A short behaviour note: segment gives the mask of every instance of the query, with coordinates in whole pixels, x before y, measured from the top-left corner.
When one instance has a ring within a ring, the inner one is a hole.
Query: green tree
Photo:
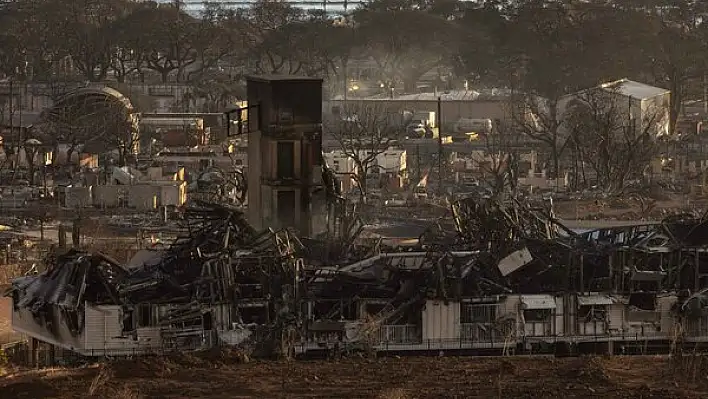
[[[184,78],[186,68],[198,61],[197,43],[199,39],[200,27],[199,21],[174,5],[160,5],[153,3],[144,3],[127,16],[121,23],[129,27],[142,26],[140,40],[130,40],[137,48],[131,50],[140,52],[145,68],[157,72],[163,82],[169,81],[171,76],[178,81]]]
[[[109,30],[112,39],[111,58],[110,68],[115,79],[120,83],[124,83],[129,77],[135,73],[142,74],[146,58],[146,50],[143,45],[144,27],[139,19],[135,17],[132,13],[137,12],[140,7],[145,7],[142,4],[132,3],[128,11],[115,20],[111,22]]]
[[[60,0],[19,0],[9,5],[11,16],[9,24],[2,27],[22,43],[20,53],[27,64],[27,69],[18,71],[26,76],[25,78],[37,81],[49,81],[54,80],[58,77],[63,77],[70,73],[71,62],[66,58],[69,54],[65,37],[63,37],[61,29],[62,25],[59,21],[66,16],[66,10]]]
[[[119,0],[73,0],[60,2],[65,9],[56,20],[60,27],[61,35],[65,39],[66,50],[71,57],[73,65],[87,81],[101,81],[106,79],[107,75],[113,64],[115,37],[111,31],[114,22],[120,18],[129,5],[127,1]],[[56,7],[55,3],[49,6]]]
[[[461,34],[457,26],[443,17],[418,8],[385,0],[379,0],[371,3],[354,14],[354,18],[358,25],[364,52],[377,63],[382,80],[397,86],[402,85],[404,92],[415,92],[418,80],[426,73],[439,65],[451,65],[457,53],[457,48]]]
[[[529,137],[546,145],[549,151],[552,177],[557,177],[560,172],[560,159],[566,144],[561,129],[562,121],[561,97],[589,83],[583,79],[583,66],[576,61],[576,57],[586,43],[580,33],[583,20],[569,14],[568,10],[560,4],[547,4],[543,1],[531,1],[520,6],[510,24],[514,27],[509,39],[510,61],[508,67],[513,68],[507,73],[511,78],[510,84],[514,91],[516,107],[514,114],[517,127]],[[533,117],[528,118],[529,112]]]
[[[669,130],[673,134],[681,109],[689,82],[694,79],[702,78],[705,72],[706,39],[708,39],[708,25],[704,22],[708,12],[708,5],[703,2],[665,0],[659,2],[655,8],[648,10],[648,32],[643,32],[642,38],[653,38],[648,49],[648,57],[651,61],[652,71],[657,85],[665,87],[671,91]]]

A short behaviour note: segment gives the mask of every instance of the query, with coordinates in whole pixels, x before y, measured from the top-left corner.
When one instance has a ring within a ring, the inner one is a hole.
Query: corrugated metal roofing
[[[614,300],[608,296],[604,295],[591,295],[587,296],[577,296],[578,306],[601,305],[610,305],[614,303]]]
[[[625,96],[637,99],[646,99],[651,98],[671,92],[669,90],[634,81],[627,79],[622,79],[620,80],[606,83],[601,85],[604,89],[615,91]]]
[[[351,97],[348,99],[354,102],[359,101],[371,101],[375,100],[384,101],[437,101],[438,97],[443,101],[472,101],[499,100],[507,98],[510,94],[509,90],[503,89],[494,89],[492,90],[484,90],[480,91],[470,90],[455,90],[445,91],[395,95],[392,97],[387,94],[382,94],[365,97]],[[335,101],[343,101],[343,96],[339,95],[332,98]]]
[[[521,300],[524,309],[531,310],[554,309],[556,308],[555,298],[550,295],[522,295]]]

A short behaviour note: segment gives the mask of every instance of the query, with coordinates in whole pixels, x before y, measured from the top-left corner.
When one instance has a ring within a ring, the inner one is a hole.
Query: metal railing
[[[528,339],[524,337],[504,339],[499,335],[490,334],[485,336],[486,340],[475,338],[427,339],[418,339],[415,326],[386,326],[380,334],[384,334],[387,338],[375,343],[373,349],[380,352],[407,352],[413,354],[420,352],[470,351],[476,353],[481,350],[492,350],[495,354],[564,355],[571,353],[610,353],[628,355],[659,354],[671,353],[672,347],[682,349],[682,343],[674,343],[666,336],[643,336],[638,333],[620,333],[609,335],[554,337],[532,337]],[[27,342],[4,346],[1,350],[0,359],[16,364],[39,367],[61,365],[72,365],[95,361],[101,359],[118,359],[151,356],[168,356],[190,352],[222,347],[232,348],[238,346],[248,353],[257,346],[258,341],[266,336],[263,332],[255,332],[246,342],[240,339],[230,342],[212,332],[206,332],[199,337],[177,347],[167,345],[126,348],[97,348],[85,350],[81,353],[60,348],[41,346],[33,350]],[[306,356],[313,351],[332,350],[334,347],[318,345],[312,342],[299,341],[294,343],[294,354]],[[696,352],[696,347],[689,342],[683,349]]]
[[[477,341],[488,342],[494,342],[499,334],[495,331],[493,323],[462,323],[459,330],[461,339],[466,342],[473,342]]]
[[[422,340],[422,332],[419,326],[415,325],[385,325],[380,327],[376,339],[376,343],[401,344],[411,344],[420,343]]]

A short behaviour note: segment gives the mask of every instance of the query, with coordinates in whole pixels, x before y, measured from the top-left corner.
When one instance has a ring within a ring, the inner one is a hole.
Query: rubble
[[[451,204],[452,226],[442,221],[425,230],[414,245],[403,252],[360,237],[365,225],[353,214],[340,218],[340,235],[300,239],[290,230],[255,232],[237,207],[199,202],[184,211],[184,234],[164,249],[141,252],[125,265],[105,256],[72,250],[49,259],[46,272],[14,280],[11,292],[17,317],[15,327],[37,338],[85,354],[107,353],[109,323],[119,335],[113,349],[148,350],[155,347],[178,349],[247,344],[265,353],[291,357],[295,352],[320,349],[340,351],[381,349],[381,343],[425,347],[423,341],[455,339],[470,345],[480,344],[476,340],[489,340],[492,347],[506,348],[510,339],[524,347],[530,338],[556,341],[567,323],[578,323],[605,337],[664,326],[660,312],[670,308],[688,327],[708,314],[708,296],[702,283],[708,275],[708,218],[687,214],[668,218],[661,223],[617,227],[576,233],[554,218],[552,203],[533,205],[515,200],[505,202],[488,198],[464,198]],[[94,344],[89,337],[94,316],[105,323],[103,341]],[[616,307],[625,309],[629,321],[611,321]],[[552,317],[555,308],[578,306],[576,311]],[[551,322],[557,317],[577,317],[578,321]],[[662,305],[667,295],[676,306]],[[584,335],[576,326],[575,341]],[[541,334],[529,327],[543,325]]]
[[[185,325],[195,326],[193,333],[199,335],[205,328],[211,305],[253,298],[276,298],[277,308],[267,312],[268,319],[274,320],[273,324],[282,323],[280,315],[290,305],[288,297],[294,283],[296,267],[295,252],[302,249],[299,240],[286,231],[256,233],[245,221],[241,212],[237,209],[211,204],[203,204],[187,210],[185,217],[187,236],[178,238],[170,247],[138,262],[131,261],[129,269],[100,254],[94,254],[73,250],[49,260],[47,270],[42,274],[15,279],[11,292],[15,308],[27,308],[39,325],[47,325],[51,332],[55,312],[60,312],[72,335],[80,335],[84,324],[84,304],[121,306],[124,326],[131,326],[134,311],[142,304],[168,304],[169,308],[155,322],[163,331],[180,330],[178,335],[183,338],[187,335]],[[245,292],[247,287],[259,287],[253,292]]]

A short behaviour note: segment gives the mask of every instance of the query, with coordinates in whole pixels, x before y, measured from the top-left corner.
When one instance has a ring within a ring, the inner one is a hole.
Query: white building
[[[385,186],[390,189],[399,189],[403,187],[406,181],[407,159],[407,155],[406,150],[395,147],[389,147],[384,151],[377,155],[375,159],[370,165],[369,176],[370,182],[381,187]],[[345,154],[343,150],[332,150],[323,154],[328,166],[337,174],[342,188],[342,192],[347,192],[355,185],[351,177],[357,172],[356,166],[353,159]],[[366,150],[362,149],[360,153],[360,158],[366,158]],[[369,188],[374,188],[370,184]]]
[[[591,97],[596,100],[602,100],[604,109],[612,109],[617,115],[624,127],[628,126],[641,131],[646,130],[656,137],[669,135],[669,123],[670,91],[665,89],[626,79],[621,79],[616,81],[604,83],[596,87],[568,95],[562,98],[559,104],[559,114],[563,119],[567,118],[573,106],[587,101]]]
[[[181,206],[186,202],[187,190],[187,185],[184,179],[184,168],[180,168],[176,173],[164,174],[162,167],[149,167],[146,174],[128,167],[116,168],[113,171],[109,184],[93,186],[91,194],[94,206],[102,208],[110,208],[124,206],[141,210],[149,210],[156,209],[161,206]]]
[[[336,175],[339,181],[341,192],[345,193],[350,191],[353,186],[352,175],[355,170],[353,159],[344,154],[342,150],[336,150],[323,153],[324,159],[327,165]]]

